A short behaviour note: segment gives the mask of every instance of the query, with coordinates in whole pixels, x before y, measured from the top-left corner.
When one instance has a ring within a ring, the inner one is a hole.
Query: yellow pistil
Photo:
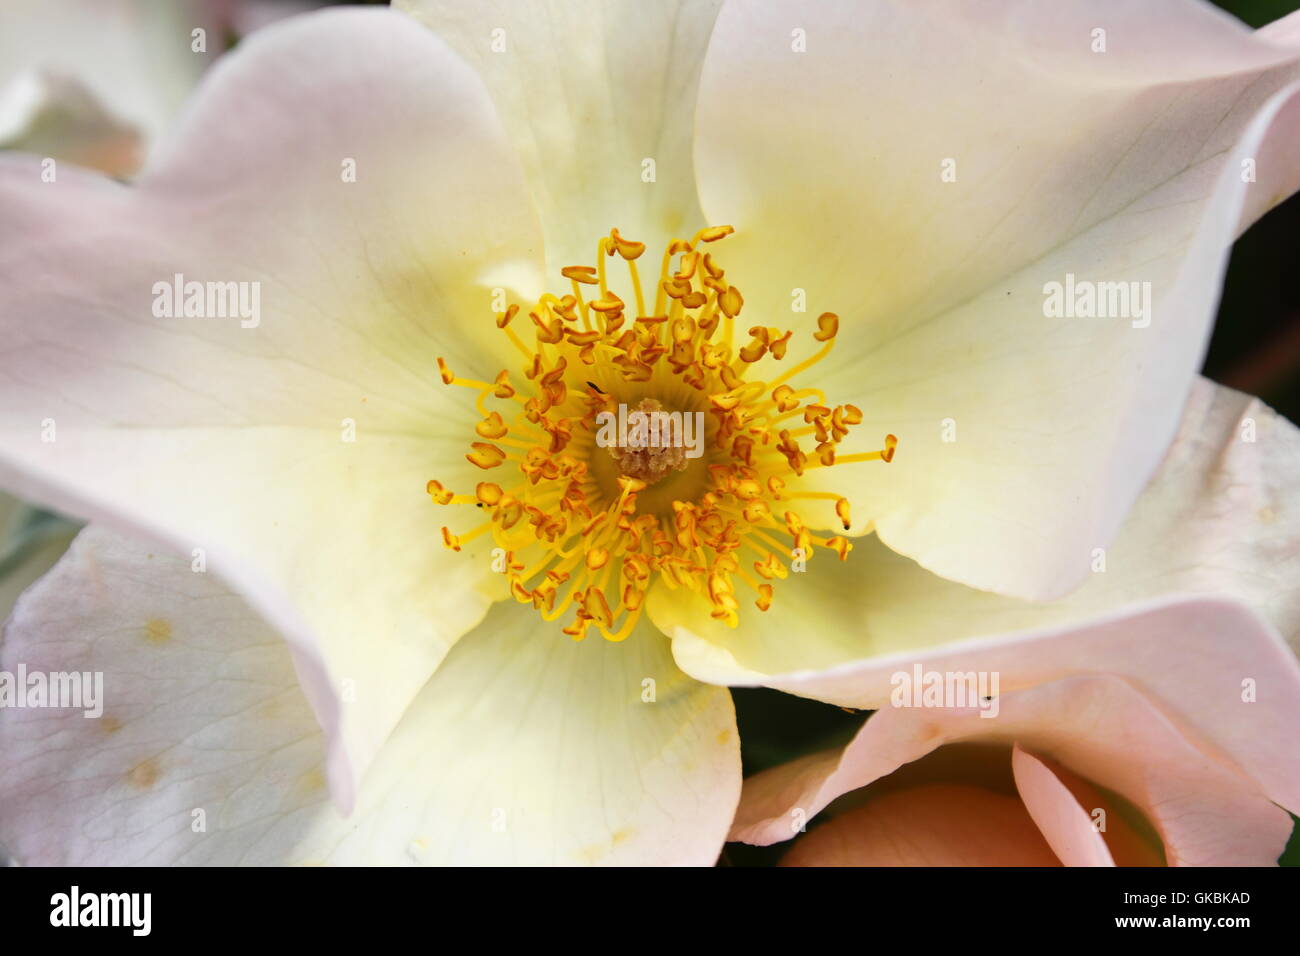
[[[486,532],[506,554],[502,569],[511,594],[549,621],[569,620],[561,631],[579,641],[594,627],[608,640],[623,640],[633,632],[652,582],[695,590],[710,602],[713,617],[735,627],[741,612],[737,586],[748,588],[759,611],[767,611],[790,558],[811,560],[814,547],[825,547],[845,561],[853,544],[843,536],[821,538],[811,533],[797,508],[800,501],[828,499],[845,532],[851,530],[851,503],[841,495],[802,489],[809,469],[893,458],[898,439],[889,434],[878,451],[841,455],[837,448],[863,417],[858,407],[829,404],[821,390],[787,384],[829,354],[839,329],[839,317],[825,312],[817,319],[817,352],[768,382],[750,376],[759,360],[782,361],[792,346],[792,331],[761,325],[749,326],[747,340],[736,336],[745,298],[705,248],[733,232],[730,226],[704,228],[689,241],[674,239],[665,249],[653,297],[646,296],[635,265],[646,245],[623,238],[616,229],[598,241],[597,264],[565,267],[572,294],[547,294],[526,311],[515,304],[496,316],[497,325],[525,357],[517,379],[504,369],[490,382],[462,378],[438,358],[441,381],[477,391],[480,420],[474,424],[466,458],[486,473],[472,494],[456,493],[431,479],[427,491],[436,504],[475,506],[487,519],[460,536],[443,527],[444,546],[456,550]],[[598,417],[621,406],[645,412],[703,413],[702,455],[690,459],[682,447],[663,444],[598,447]],[[605,260],[616,256],[627,266],[630,296],[612,290]],[[500,399],[502,408],[488,409],[488,398]],[[521,334],[532,329],[531,347]]]

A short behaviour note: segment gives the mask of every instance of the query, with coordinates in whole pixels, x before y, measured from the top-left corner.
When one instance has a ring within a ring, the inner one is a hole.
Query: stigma
[[[618,467],[621,475],[642,481],[648,486],[661,480],[672,472],[686,470],[688,459],[687,419],[679,412],[665,411],[661,403],[653,398],[642,398],[632,413],[634,426],[630,433],[626,428],[613,432],[615,421],[625,425],[628,419],[623,407],[617,420],[612,412],[601,412],[597,419],[605,418],[597,434],[597,443],[604,446]],[[702,417],[703,412],[694,412],[696,416]]]
[[[543,295],[522,318],[518,303],[495,315],[496,325],[522,356],[517,369],[501,369],[492,381],[464,378],[438,358],[441,381],[477,391],[478,420],[465,457],[485,474],[472,493],[431,480],[426,489],[436,504],[476,506],[479,523],[461,535],[442,527],[443,545],[453,550],[485,534],[506,554],[501,568],[511,595],[578,641],[594,629],[608,640],[621,641],[633,633],[651,585],[694,591],[707,601],[713,618],[736,627],[747,591],[759,613],[772,607],[775,582],[788,576],[787,559],[810,560],[819,547],[846,561],[853,545],[846,535],[814,535],[800,511],[813,499],[829,499],[845,533],[852,527],[850,502],[843,496],[804,487],[810,470],[863,461],[892,461],[898,439],[888,434],[878,450],[845,455],[838,448],[864,416],[853,404],[832,405],[821,390],[796,381],[830,353],[839,330],[839,317],[827,311],[817,318],[812,355],[782,370],[794,332],[756,323],[740,334],[744,298],[712,254],[714,245],[734,230],[720,225],[666,244],[654,287],[643,288],[638,265],[647,247],[614,231],[597,242],[596,263],[563,268],[568,290]],[[627,272],[620,298],[606,265],[617,258]]]

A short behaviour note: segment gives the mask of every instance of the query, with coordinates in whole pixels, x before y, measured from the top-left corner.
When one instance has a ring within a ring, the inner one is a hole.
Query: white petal
[[[773,605],[765,614],[746,606],[736,631],[706,621],[679,595],[654,594],[648,608],[657,623],[675,638],[678,662],[700,679],[720,682],[757,681],[785,672],[831,668],[854,661],[920,651],[968,639],[1075,626],[1145,602],[1184,595],[1232,595],[1253,607],[1300,653],[1300,430],[1251,397],[1198,379],[1188,403],[1178,437],[1111,548],[1088,554],[1097,570],[1085,585],[1064,599],[1043,603],[1005,598],[945,581],[865,536],[842,563],[832,552],[818,549],[804,572],[776,583]]]
[[[690,681],[673,666],[663,639],[648,629],[617,645],[538,632],[530,608],[502,604],[486,624],[458,646],[403,719],[363,784],[355,814],[344,820],[325,797],[322,736],[299,691],[285,647],[246,605],[211,575],[193,574],[187,562],[149,551],[93,526],[79,537],[68,556],[21,601],[2,650],[4,669],[104,672],[103,717],[86,720],[78,710],[6,709],[0,713],[0,841],[26,864],[121,864],[714,863],[740,792],[739,752],[729,694]],[[646,702],[646,679],[655,681],[653,702]]]
[[[799,330],[824,309],[843,318],[836,351],[800,381],[862,408],[865,451],[889,431],[900,438],[895,461],[820,470],[813,475],[852,502],[862,531],[871,520],[883,542],[949,579],[1021,597],[1057,597],[1084,579],[1091,547],[1108,545],[1170,439],[1205,343],[1227,251],[1240,223],[1272,205],[1298,184],[1293,147],[1300,124],[1300,100],[1285,93],[1297,73],[1299,42],[1273,43],[1196,4],[1050,4],[733,3],[722,13],[701,81],[697,170],[705,214],[740,230],[721,259],[755,315],[782,316]],[[1149,313],[1115,318],[1048,318],[1044,287],[1069,275],[1085,281],[1150,283]],[[1107,29],[1107,52],[1092,54],[1090,30]],[[790,315],[794,289],[807,293],[807,315]],[[795,30],[806,31],[806,53],[794,52]],[[1247,159],[1266,171],[1244,182]],[[942,177],[951,159],[956,181]]]
[[[626,236],[655,246],[701,227],[691,152],[698,74],[721,0],[564,0],[530,3],[484,0],[470,4],[448,0],[398,0],[397,5],[430,26],[476,68],[487,84],[528,173],[546,231],[548,276],[564,266],[591,263],[597,240],[615,226]],[[653,162],[653,179],[648,182],[646,160]]]
[[[55,183],[42,182],[34,161],[0,161],[0,230],[27,238],[0,251],[0,307],[7,350],[0,373],[0,483],[63,511],[146,533],[188,560],[195,548],[283,632],[295,650],[310,699],[331,733],[344,680],[359,693],[331,750],[331,780],[345,806],[356,777],[452,643],[485,613],[495,578],[485,551],[445,552],[438,527],[447,520],[423,491],[430,477],[467,492],[482,473],[463,458],[478,417],[469,390],[442,386],[434,359],[442,355],[461,374],[494,376],[501,337],[492,320],[492,293],[512,262],[524,270],[540,246],[524,185],[480,81],[429,32],[391,10],[347,10],[310,15],[260,30],[213,70],[174,140],[130,190],[61,166]],[[259,282],[261,318],[155,318],[153,297],[179,273],[189,280]]]
[[[406,715],[365,783],[353,832],[336,848],[324,849],[331,861],[378,862],[405,850],[414,861],[465,864],[714,864],[740,795],[739,745],[729,693],[691,681],[674,666],[666,640],[646,626],[618,645],[591,638],[577,644],[538,623],[530,606],[497,605],[482,626],[457,646]]]

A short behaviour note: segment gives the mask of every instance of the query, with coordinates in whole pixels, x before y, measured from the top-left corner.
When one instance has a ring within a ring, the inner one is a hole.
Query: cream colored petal
[[[327,799],[323,761],[325,742],[303,697],[284,645],[245,603],[211,575],[194,574],[187,562],[128,542],[92,526],[57,567],[22,599],[2,649],[6,670],[103,672],[102,716],[87,720],[80,710],[0,710],[0,842],[26,864],[126,865],[341,864],[713,864],[721,847],[740,791],[739,751],[729,694],[690,681],[674,667],[663,639],[648,628],[619,645],[538,632],[531,608],[505,604],[455,649],[400,723],[361,787],[356,811],[345,820]]]
[[[678,639],[677,657],[687,670],[707,680],[766,679],[755,675],[830,668],[854,661],[923,651],[965,639],[1069,627],[1148,601],[1182,595],[1232,595],[1248,603],[1300,652],[1300,435],[1295,426],[1249,396],[1198,379],[1186,408],[1179,434],[1113,547],[1088,554],[1096,570],[1087,583],[1065,599],[1052,602],[1025,602],[970,589],[940,579],[868,537],[859,539],[844,563],[829,551],[818,550],[804,572],[777,583],[772,608],[763,615],[747,607],[737,631],[713,625],[704,630],[681,602],[657,601],[649,605],[653,617]]]
[[[492,593],[505,594],[484,550],[449,553],[440,538],[446,515],[424,492],[429,478],[468,492],[483,473],[464,459],[478,416],[471,391],[441,384],[437,357],[464,376],[492,376],[501,366],[492,294],[532,267],[540,241],[519,172],[480,81],[439,40],[401,14],[385,10],[345,10],[298,17],[256,33],[213,69],[175,137],[131,189],[62,165],[54,182],[43,182],[35,160],[0,161],[0,232],[26,239],[0,247],[0,317],[5,343],[0,368],[0,483],[65,512],[148,534],[170,553],[200,559],[240,589],[288,638],[323,724],[332,734],[331,778],[345,806],[360,772],[452,643],[484,615]],[[178,274],[190,282],[244,282],[249,311],[233,317],[160,317],[155,309]],[[356,696],[337,726],[339,696]],[[323,654],[328,673],[312,668]]]
[[[730,695],[695,682],[675,668],[665,640],[647,626],[619,645],[590,638],[577,644],[547,628],[538,628],[532,607],[499,604],[482,626],[459,644],[405,717],[367,779],[353,829],[337,845],[315,844],[330,862],[380,862],[399,849],[419,863],[495,864],[712,865],[721,849],[740,791],[739,747]]]
[[[738,227],[725,256],[728,274],[747,297],[746,313],[807,331],[811,318],[828,309],[843,319],[835,352],[800,380],[863,409],[862,450],[874,449],[887,431],[900,438],[895,461],[813,473],[818,481],[851,499],[860,532],[872,521],[882,541],[946,578],[1029,599],[1058,597],[1086,577],[1090,548],[1108,545],[1168,443],[1204,347],[1228,247],[1240,225],[1295,187],[1294,146],[1300,126],[1300,100],[1286,93],[1299,71],[1295,38],[1258,36],[1200,4],[889,3],[858,4],[734,3],[723,9],[702,77],[696,160],[705,214]],[[1070,277],[1089,282],[1134,282],[1148,306],[1114,318],[1053,318],[1045,313],[1047,285]],[[1105,52],[1091,52],[1093,28],[1105,30]],[[796,289],[806,296],[807,314],[791,313]]]
[[[565,266],[592,263],[597,240],[615,226],[626,236],[659,247],[671,237],[693,234],[701,225],[691,152],[698,74],[721,0],[560,0],[526,3],[486,0],[469,4],[447,0],[398,0],[396,5],[426,23],[474,66],[486,83],[526,169],[545,227],[549,277]]]

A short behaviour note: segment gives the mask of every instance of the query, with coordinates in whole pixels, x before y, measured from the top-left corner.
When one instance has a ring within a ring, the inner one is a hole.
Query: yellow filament
[[[690,241],[674,239],[664,249],[650,314],[636,262],[646,247],[612,232],[598,241],[595,265],[565,267],[572,295],[546,294],[528,310],[513,304],[496,322],[524,358],[521,375],[501,371],[493,382],[460,376],[438,359],[439,376],[446,384],[474,389],[480,419],[472,425],[468,458],[486,474],[473,495],[454,492],[431,480],[427,492],[438,505],[473,506],[487,518],[464,535],[443,528],[444,545],[460,552],[485,534],[507,551],[505,590],[549,621],[570,619],[563,632],[578,641],[594,628],[608,641],[624,640],[633,633],[652,585],[691,589],[711,602],[713,617],[735,627],[740,618],[737,582],[754,593],[759,614],[773,605],[774,582],[789,576],[784,560],[801,548],[806,560],[814,544],[848,557],[848,538],[815,536],[795,508],[800,501],[833,501],[838,526],[849,529],[851,506],[844,496],[799,487],[806,469],[892,458],[897,441],[891,434],[880,451],[838,456],[836,448],[863,416],[853,405],[833,405],[818,388],[785,384],[813,367],[832,350],[840,319],[831,312],[818,317],[815,353],[766,382],[746,377],[750,365],[765,356],[783,360],[793,333],[748,322],[749,338],[739,349],[733,346],[735,327],[745,307],[744,297],[704,245],[726,238],[731,226],[702,228]],[[620,467],[597,442],[597,414],[648,398],[675,409],[697,409],[709,417],[707,458],[682,497],[646,496],[647,481],[612,474]],[[608,286],[606,258],[623,257],[633,292],[635,314]],[[533,328],[534,342],[527,343],[517,328]],[[740,559],[745,550],[759,560]]]

